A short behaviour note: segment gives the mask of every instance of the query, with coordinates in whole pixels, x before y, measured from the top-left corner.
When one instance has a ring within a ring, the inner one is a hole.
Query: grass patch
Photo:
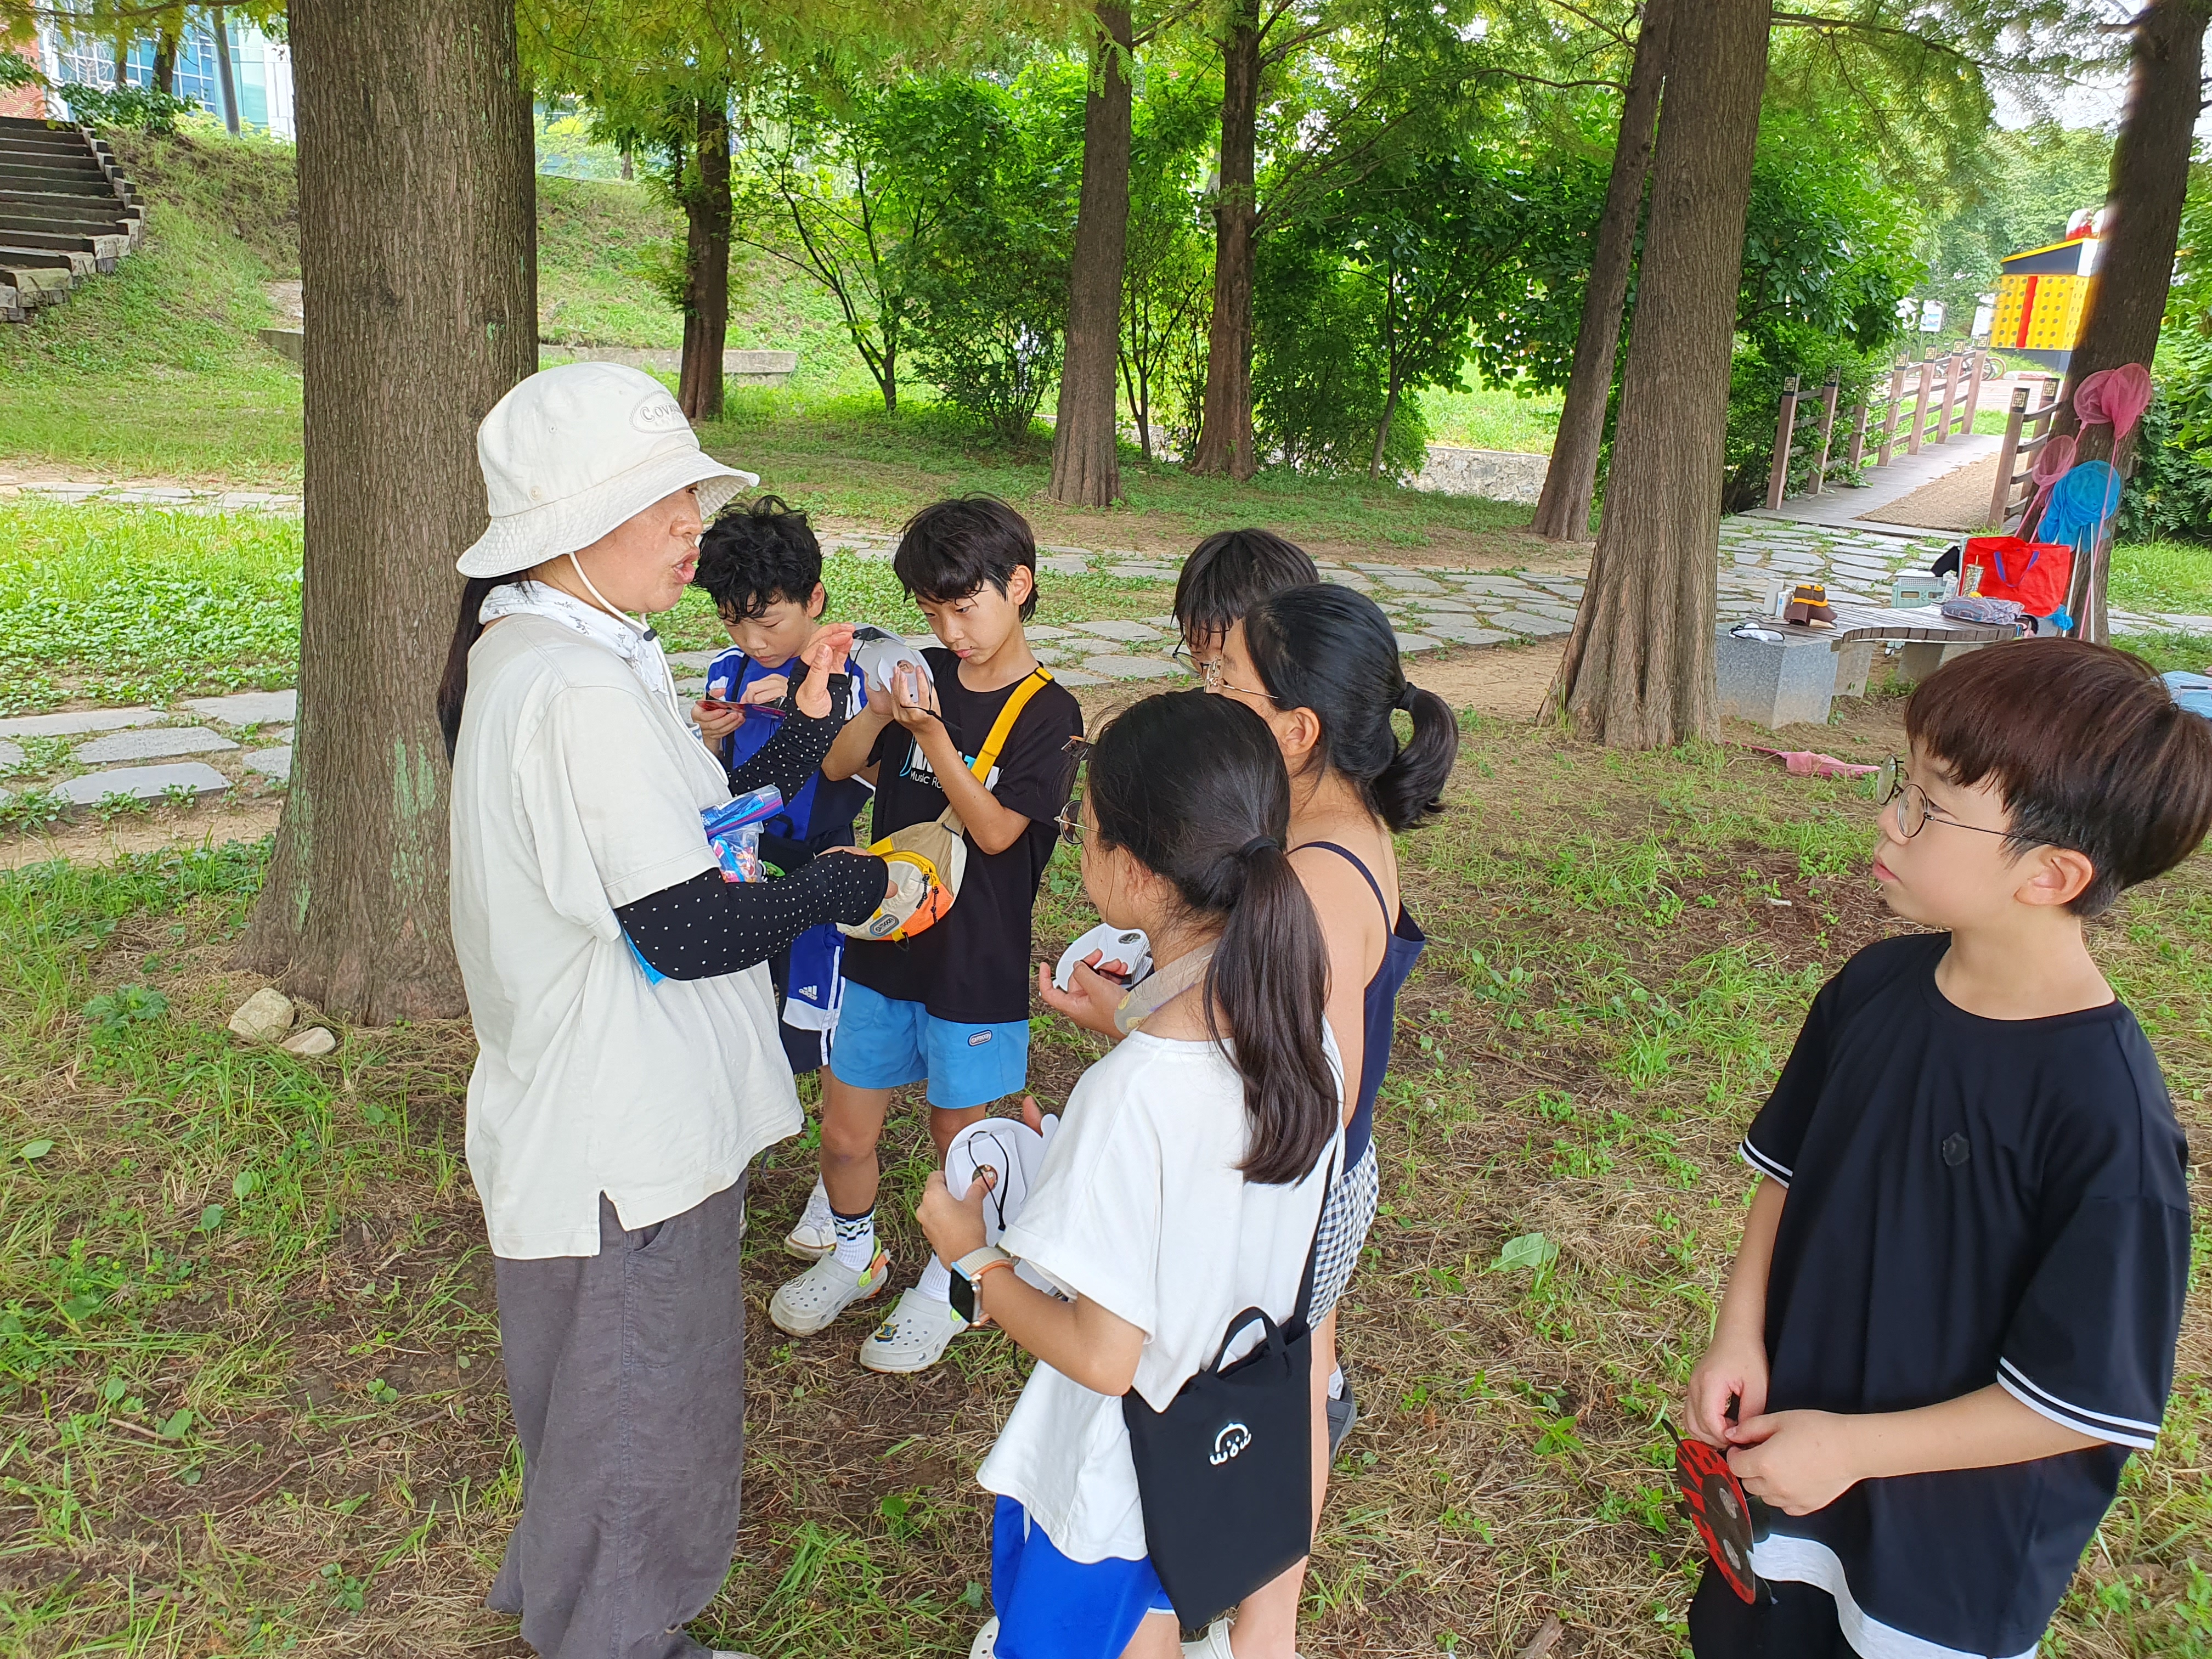
[[[1559,392],[1528,393],[1485,385],[1478,374],[1469,374],[1474,386],[1447,389],[1425,388],[1418,393],[1431,441],[1443,445],[1549,454],[1555,439],[1565,395]]]
[[[2202,615],[2212,613],[2212,545],[2192,542],[2164,540],[2117,545],[2112,552],[2109,586],[2110,603],[2130,611]]]
[[[1732,1148],[1820,981],[1892,924],[1863,872],[1874,811],[1857,792],[1705,749],[1625,757],[1474,716],[1446,816],[1401,846],[1407,896],[1433,940],[1407,993],[1377,1128],[1385,1170],[1382,1213],[1342,1322],[1364,1419],[1337,1468],[1304,1612],[1310,1653],[1517,1653],[1547,1610],[1565,1619],[1577,1651],[1675,1659],[1697,1554],[1669,1500],[1659,1418],[1702,1346],[1750,1183]],[[356,1031],[320,1063],[233,1044],[220,1024],[252,983],[223,968],[264,856],[252,847],[0,874],[0,1188],[12,1246],[0,1263],[0,1437],[10,1563],[0,1595],[11,1650],[451,1652],[514,1644],[513,1624],[479,1610],[519,1499],[479,1215],[459,1163],[469,1042],[464,1022]],[[748,1261],[748,1508],[731,1578],[696,1632],[771,1658],[962,1653],[982,1616],[990,1510],[972,1475],[1025,1370],[995,1334],[963,1337],[936,1374],[878,1379],[854,1364],[865,1313],[801,1343],[773,1331],[764,1300],[793,1267],[777,1243],[812,1182],[811,1134],[774,1150],[756,1175]],[[2173,1401],[2158,1451],[2137,1459],[2055,1626],[2053,1649],[2080,1659],[2154,1659],[2212,1644],[2205,1426],[2212,1413],[2212,1322],[2201,1282],[2191,1297]],[[2212,1131],[2212,860],[2201,855],[2096,926],[2095,951],[2143,1022],[2194,1143]],[[885,1243],[904,1273],[922,1253],[907,1212],[929,1163],[921,1112],[902,1102],[886,1132]],[[1046,1101],[1061,1101],[1098,1045],[1053,1018],[1038,1020],[1031,1078]],[[1042,959],[1091,919],[1070,862],[1049,866],[1036,929]],[[1840,755],[1875,759],[1898,742],[1894,703],[1854,703],[1826,740]]]
[[[288,686],[297,682],[302,531],[300,520],[266,514],[199,515],[126,507],[56,505],[20,499],[0,501],[0,713],[36,712],[76,697],[109,703],[167,702],[185,696]],[[1173,590],[1163,582],[1045,574],[1036,621],[1049,624],[1165,614]],[[833,552],[824,562],[831,618],[872,622],[911,634],[927,631],[923,617],[902,593],[888,562]],[[692,588],[659,625],[672,649],[725,648],[727,638],[703,592]]]

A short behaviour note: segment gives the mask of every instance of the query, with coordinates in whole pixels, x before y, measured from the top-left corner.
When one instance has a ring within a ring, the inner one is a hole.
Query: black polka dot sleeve
[[[761,749],[728,773],[732,796],[768,785],[775,787],[787,802],[793,799],[822,763],[846,720],[848,677],[840,673],[830,683],[831,714],[819,720],[810,719],[797,712],[795,686],[781,706],[785,713],[777,731]]]
[[[767,960],[811,927],[825,922],[859,923],[872,915],[884,897],[887,877],[883,860],[863,854],[840,854],[816,858],[805,868],[783,880],[732,884],[711,870],[617,908],[616,917],[641,956],[657,971],[672,980],[697,980],[732,974]]]

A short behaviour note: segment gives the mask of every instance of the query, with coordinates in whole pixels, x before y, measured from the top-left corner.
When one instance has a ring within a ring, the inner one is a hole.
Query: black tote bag
[[[1261,1308],[1247,1308],[1231,1320],[1213,1363],[1189,1379],[1164,1411],[1155,1413],[1133,1388],[1122,1396],[1151,1561],[1183,1628],[1201,1629],[1310,1553],[1312,1526],[1311,1334],[1308,1322],[1320,1228],[1318,1219],[1293,1313],[1279,1327]],[[1224,1370],[1220,1360],[1237,1335],[1255,1322],[1264,1328],[1265,1342]],[[1332,1157],[1329,1187],[1324,1188],[1323,1213],[1335,1176]]]

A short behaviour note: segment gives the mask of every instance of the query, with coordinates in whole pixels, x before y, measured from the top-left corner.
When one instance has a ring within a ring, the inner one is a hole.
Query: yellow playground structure
[[[2086,316],[2096,278],[2103,211],[2086,210],[2075,214],[2063,240],[2017,252],[2002,259],[1989,340],[1991,350],[2032,362],[2063,374],[2066,369]]]

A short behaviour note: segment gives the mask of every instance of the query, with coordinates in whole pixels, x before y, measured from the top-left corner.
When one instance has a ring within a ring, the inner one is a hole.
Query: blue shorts
[[[953,1111],[984,1106],[1024,1089],[1030,1034],[1026,1019],[997,1024],[959,1024],[935,1018],[919,1002],[893,1000],[848,979],[844,986],[841,1011],[830,1046],[830,1070],[840,1081],[857,1089],[890,1089],[927,1080],[927,1100],[933,1107]]]
[[[992,1601],[1001,1624],[994,1643],[995,1659],[1119,1659],[1148,1612],[1173,1613],[1151,1561],[1112,1558],[1093,1564],[1077,1563],[1062,1555],[1017,1501],[1000,1495],[996,1500],[993,1535]]]

